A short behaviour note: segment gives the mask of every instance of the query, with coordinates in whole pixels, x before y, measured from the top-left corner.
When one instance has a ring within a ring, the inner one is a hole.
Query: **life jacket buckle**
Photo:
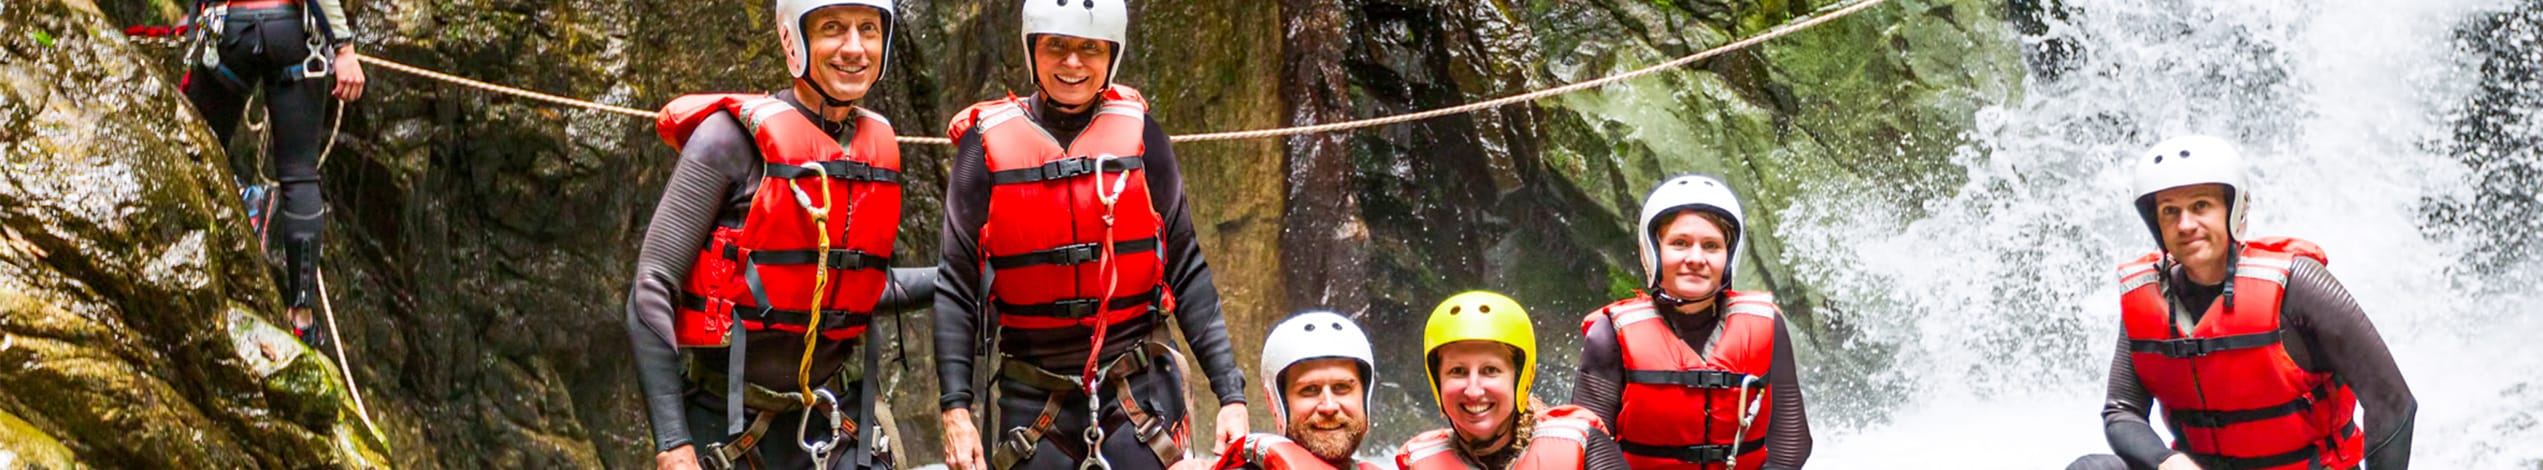
[[[2161,353],[2174,359],[2200,357],[2213,352],[2208,341],[2192,338],[2167,341],[2161,343]]]
[[[735,470],[736,466],[733,461],[725,457],[727,447],[725,443],[706,444],[699,452],[694,452],[694,459],[701,470]]]

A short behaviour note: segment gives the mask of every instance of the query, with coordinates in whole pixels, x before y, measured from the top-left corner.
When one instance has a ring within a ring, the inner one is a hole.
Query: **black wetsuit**
[[[2350,386],[2364,411],[2365,453],[2364,468],[2375,470],[2407,469],[2417,403],[2391,355],[2370,320],[2345,289],[2321,263],[2299,256],[2292,264],[2281,305],[2282,327],[2291,334],[2284,336],[2282,346],[2298,367],[2310,372],[2327,372]],[[2106,436],[2116,455],[2091,455],[2075,461],[2069,469],[2154,469],[2174,453],[2153,430],[2147,416],[2155,400],[2136,375],[2123,325],[2109,375],[2108,398],[2103,414]],[[2177,269],[2167,274],[2173,301],[2183,305],[2211,305],[2221,295],[2222,285],[2196,285]],[[2203,315],[2206,309],[2183,309],[2194,315]]]
[[[306,308],[315,306],[315,271],[323,229],[324,202],[321,193],[318,160],[328,132],[323,114],[334,83],[332,76],[305,78],[297,70],[310,55],[308,17],[315,14],[318,33],[330,47],[318,52],[331,60],[336,50],[352,40],[338,0],[292,3],[318,9],[307,13],[294,6],[229,10],[216,45],[221,68],[214,70],[192,63],[184,93],[224,144],[235,136],[249,95],[262,89],[271,132],[269,177],[280,184],[280,209],[271,214],[282,240],[286,266],[283,293],[290,307]],[[241,175],[253,172],[232,160]]]
[[[727,442],[724,398],[702,387],[723,387],[723,383],[699,384],[684,376],[688,364],[673,339],[674,304],[697,254],[717,227],[741,227],[763,176],[764,162],[751,135],[727,113],[719,113],[696,127],[681,155],[645,235],[627,305],[627,325],[659,452],[685,445]],[[800,333],[767,330],[748,333],[744,381],[778,391],[795,391],[804,337]],[[875,309],[878,315],[921,308],[932,298],[934,268],[893,268],[889,285]],[[767,468],[809,468],[805,454],[792,442],[802,411],[780,414],[756,450]],[[820,343],[814,354],[815,385],[831,382],[854,355],[859,340]],[[696,361],[719,374],[725,373],[725,348],[692,349]],[[855,382],[828,386],[842,402],[852,407],[863,399]],[[825,122],[787,91],[775,95],[816,123]],[[825,126],[834,139],[855,134],[851,124]],[[846,458],[844,447],[835,455]]]
[[[1765,438],[1766,460],[1764,469],[1801,469],[1812,452],[1813,440],[1809,430],[1802,390],[1798,378],[1787,325],[1782,316],[1775,317],[1775,351],[1765,379],[1774,391],[1772,417]],[[1594,318],[1587,328],[1573,394],[1573,403],[1590,410],[1611,425],[1616,421],[1623,400],[1624,371],[1620,345],[1610,318],[1602,315]],[[1663,308],[1657,310],[1678,339],[1697,338],[1687,342],[1690,348],[1701,352],[1713,336],[1711,332],[1720,324],[1722,300],[1707,311],[1697,314],[1686,314]],[[1631,440],[1631,436],[1620,436],[1619,440]]]
[[[977,413],[988,411],[972,407],[977,397],[971,381],[976,360],[986,354],[1000,354],[1061,374],[1078,374],[1084,366],[1093,330],[1081,327],[1040,330],[1005,329],[994,351],[974,351],[977,335],[983,334],[985,286],[978,238],[988,217],[991,184],[981,132],[967,132],[958,142],[946,194],[936,304],[936,355],[943,409],[965,408]],[[1194,233],[1178,167],[1167,136],[1151,117],[1144,126],[1144,175],[1155,212],[1164,218],[1165,282],[1175,297],[1177,310],[1171,316],[1185,337],[1220,404],[1243,403],[1243,378],[1220,314],[1219,297]],[[1082,430],[1089,424],[1082,398],[1073,399],[1056,420],[1057,433],[1041,440],[1031,459],[1018,465],[1024,468],[1072,467],[1083,451]],[[1107,433],[1104,453],[1117,468],[1163,468],[1163,464],[1129,434],[1110,387],[1102,392]],[[1181,393],[1181,378],[1159,366],[1131,379],[1142,406],[1168,420],[1182,420],[1190,410]],[[999,380],[1000,423],[979,432],[993,440],[1037,417],[1048,394],[1012,381]],[[1131,319],[1109,327],[1101,359],[1109,362],[1135,349],[1163,326],[1154,315]],[[1050,109],[1037,97],[1027,99],[1030,118],[1061,142],[1072,142],[1091,120],[1095,106],[1073,116]],[[983,451],[1001,452],[994,444]]]

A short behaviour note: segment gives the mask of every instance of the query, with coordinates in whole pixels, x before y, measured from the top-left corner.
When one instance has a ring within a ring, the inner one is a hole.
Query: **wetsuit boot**
[[[307,316],[305,320],[301,318],[291,318],[295,336],[306,345],[313,348],[325,348],[328,344],[327,326],[314,314],[319,302],[316,291],[317,277],[316,268],[320,253],[318,240],[312,237],[294,235],[284,243],[288,283],[284,292],[287,307],[294,317]]]

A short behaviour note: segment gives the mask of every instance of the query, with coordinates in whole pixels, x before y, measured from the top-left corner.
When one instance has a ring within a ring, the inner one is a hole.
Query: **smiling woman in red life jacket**
[[[1213,391],[1217,435],[1200,438],[1215,450],[1247,433],[1242,374],[1219,312],[1219,297],[1195,236],[1174,152],[1140,93],[1113,80],[1127,48],[1128,9],[1122,0],[1024,0],[1021,37],[1039,94],[980,102],[956,114],[947,129],[956,146],[944,201],[935,335],[945,459],[953,470],[1079,467],[1085,463],[1135,469],[1165,468],[1192,447],[1186,416],[1200,412],[1184,398],[1181,362],[1170,345],[1169,321],[1187,341]],[[974,422],[980,403],[990,421]]]
[[[794,86],[773,95],[712,94],[683,96],[665,106],[658,123],[661,136],[681,154],[645,236],[628,302],[628,327],[655,438],[658,468],[890,468],[890,462],[861,443],[877,442],[872,400],[876,348],[861,346],[872,315],[922,307],[932,296],[932,268],[889,268],[901,213],[900,157],[891,125],[871,111],[856,106],[883,72],[895,12],[889,0],[778,0],[773,6]],[[863,351],[862,367],[849,367],[852,351]]]
[[[2231,143],[2214,137],[2186,136],[2160,142],[2141,156],[2136,167],[2136,210],[2162,249],[2121,265],[2122,330],[2110,374],[2104,429],[2116,455],[2090,455],[2072,463],[2069,469],[2355,469],[2406,469],[2416,404],[2392,357],[2367,317],[2326,269],[2327,255],[2311,242],[2287,238],[2246,238],[2243,232],[2252,197],[2245,180],[2244,160]],[[2149,425],[2148,414],[2159,402],[2175,441],[2167,447]],[[2362,403],[2367,411],[2363,433],[2353,417]]]
[[[1585,339],[1573,396],[1576,403],[1614,424],[1620,448],[1635,469],[1801,469],[1813,448],[1786,325],[1770,293],[1733,291],[1731,282],[1746,222],[1735,194],[1726,182],[1712,176],[1686,175],[1663,180],[1646,198],[1636,226],[1647,295],[1619,301],[1588,314],[1583,323]]]
[[[1626,470],[1626,464],[1604,422],[1581,407],[1566,405],[1538,411],[1530,409],[1530,392],[1538,357],[1532,322],[1517,301],[1493,292],[1471,291],[1447,298],[1433,311],[1425,327],[1423,347],[1427,377],[1441,413],[1451,427],[1420,433],[1404,444],[1396,456],[1398,467],[1409,470]]]

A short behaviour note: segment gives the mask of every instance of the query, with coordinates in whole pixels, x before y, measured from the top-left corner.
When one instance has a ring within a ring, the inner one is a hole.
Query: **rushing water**
[[[2429,216],[2431,206],[2482,202],[2481,190],[2532,200],[2538,191],[2532,178],[2479,186],[2500,167],[2467,166],[2461,152],[2492,152],[2530,168],[2539,162],[2531,142],[2543,134],[2543,89],[2531,75],[2484,75],[2481,51],[2509,47],[2506,56],[2539,60],[2532,14],[2509,26],[2508,41],[2462,35],[2468,26],[2518,5],[2489,1],[2069,0],[2045,33],[2022,38],[2034,45],[2073,47],[2069,57],[2037,61],[2021,102],[1982,111],[1970,142],[1956,157],[1969,179],[1947,197],[1925,201],[1863,201],[1851,187],[1821,187],[1791,210],[1784,230],[1806,280],[1823,286],[1870,341],[1896,346],[1895,366],[1870,379],[1879,390],[1810,390],[1829,398],[1877,395],[1873,409],[1814,408],[1817,468],[2058,468],[2081,453],[2108,453],[2097,416],[2118,323],[2115,263],[2156,247],[2125,202],[2129,195],[2127,157],[2167,135],[2208,132],[2242,142],[2254,169],[2251,234],[2306,237],[2326,247],[2331,268],[2375,320],[2418,397],[2415,463],[2421,468],[2535,468],[2543,459],[2543,377],[2542,306],[2543,256],[2520,252],[2476,261],[2474,254],[2536,245],[2499,242],[2497,228]],[[2525,104],[2492,107],[2483,141],[2463,141],[2472,109],[2485,82]],[[2515,221],[2537,215],[2528,210],[2485,219]],[[1865,207],[1907,207],[1913,210],[1864,212]]]

